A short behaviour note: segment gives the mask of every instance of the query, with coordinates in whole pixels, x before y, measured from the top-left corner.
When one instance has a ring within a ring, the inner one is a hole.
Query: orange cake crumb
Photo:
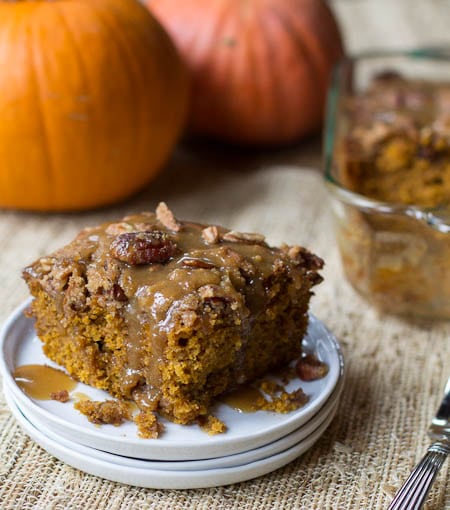
[[[53,400],[63,403],[67,402],[70,398],[69,394],[67,390],[60,390],[62,391],[54,392],[50,393],[50,398]]]
[[[257,383],[258,387],[265,395],[261,395],[256,404],[256,409],[283,413],[287,413],[300,408],[308,402],[309,398],[300,388],[291,392],[287,391],[284,386],[277,383],[271,380],[264,379]],[[269,398],[266,398],[266,394]]]
[[[159,422],[155,413],[151,411],[142,411],[134,418],[134,422],[135,422],[138,428],[138,433],[140,437],[145,438],[154,439],[158,438],[164,429],[163,424]]]
[[[206,416],[202,416],[198,418],[198,422],[201,429],[208,433],[210,435],[214,435],[225,432],[227,429],[226,425],[220,420],[216,417],[212,415],[208,415]]]
[[[98,424],[111,424],[117,426],[121,424],[126,420],[131,420],[131,414],[129,406],[126,402],[114,400],[98,401],[86,400],[82,400],[74,403],[74,408],[86,416],[91,423]]]

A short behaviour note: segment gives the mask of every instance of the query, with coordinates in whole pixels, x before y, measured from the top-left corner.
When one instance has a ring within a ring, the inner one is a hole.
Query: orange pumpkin
[[[188,78],[187,71],[169,37],[144,6],[133,0],[107,0],[35,1],[0,2],[0,207],[39,210],[74,210],[107,204],[130,195],[150,180],[166,160],[184,124],[188,100]]]
[[[146,0],[149,8],[171,35],[192,72],[193,78],[193,101],[190,117],[192,131],[242,143],[269,143],[274,144],[290,142],[319,128],[322,120],[327,86],[332,66],[343,53],[343,47],[338,27],[330,10],[322,0],[182,0]]]

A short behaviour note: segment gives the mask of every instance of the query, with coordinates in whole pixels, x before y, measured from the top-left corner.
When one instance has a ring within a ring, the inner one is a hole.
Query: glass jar
[[[415,317],[439,319],[450,319],[450,49],[420,49],[409,52],[377,53],[344,59],[335,69],[328,97],[325,137],[325,180],[330,191],[339,248],[345,274],[352,286],[369,301],[383,311]]]

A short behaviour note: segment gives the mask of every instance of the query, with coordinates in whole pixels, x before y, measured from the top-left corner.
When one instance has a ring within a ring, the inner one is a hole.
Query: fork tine
[[[388,510],[420,510],[431,487],[439,471],[450,452],[450,376],[444,389],[444,397],[437,413],[433,419],[428,434],[435,441],[428,449],[426,454],[413,470],[398,492],[389,506]]]
[[[431,447],[425,456],[414,469],[388,508],[388,510],[419,510],[422,506],[430,489],[432,484],[444,462],[448,453],[433,450]]]

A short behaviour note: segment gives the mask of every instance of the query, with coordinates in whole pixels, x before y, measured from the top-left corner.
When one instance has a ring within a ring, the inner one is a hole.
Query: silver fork
[[[420,510],[424,503],[427,495],[438,473],[450,452],[450,379],[449,377],[444,392],[444,398],[435,417],[433,419],[428,434],[434,443],[429,447],[425,456],[414,469],[397,494],[391,503],[388,510]]]

